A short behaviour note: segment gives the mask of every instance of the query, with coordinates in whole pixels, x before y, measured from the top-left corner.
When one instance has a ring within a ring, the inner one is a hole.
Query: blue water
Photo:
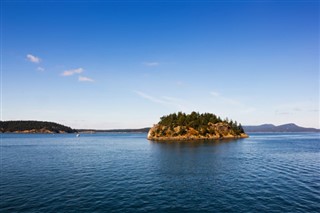
[[[0,212],[238,212],[320,212],[320,135],[311,133],[297,134],[251,134],[251,138],[229,141],[176,143],[152,142],[146,140],[146,134],[112,134],[94,134],[82,135],[78,138],[73,134],[60,135],[34,134],[1,134],[0,155],[1,162],[0,191]]]

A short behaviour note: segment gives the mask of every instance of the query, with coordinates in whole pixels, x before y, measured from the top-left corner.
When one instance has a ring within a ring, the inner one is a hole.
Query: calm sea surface
[[[163,142],[151,142],[146,139],[146,134],[112,134],[84,134],[77,138],[74,134],[59,135],[35,134],[1,134],[0,153],[0,212],[141,212],[320,212],[320,134],[307,133],[301,134],[251,134],[250,138],[230,141],[177,143]]]

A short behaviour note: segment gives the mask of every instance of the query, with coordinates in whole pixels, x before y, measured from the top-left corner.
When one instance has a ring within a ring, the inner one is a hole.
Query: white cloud
[[[65,76],[71,76],[75,74],[79,74],[83,72],[85,70],[82,68],[77,68],[79,69],[67,70],[65,71],[60,75]]]
[[[94,80],[90,78],[82,76],[79,76],[78,80],[81,82],[94,82]]]
[[[33,63],[40,63],[41,59],[40,58],[30,54],[26,54],[28,55],[26,56],[28,61],[32,62]]]
[[[143,64],[146,66],[151,67],[155,67],[160,65],[160,63],[158,62],[144,62]]]
[[[41,72],[42,72],[46,70],[42,67],[37,67],[37,70]]]
[[[180,102],[184,102],[183,100],[171,97],[165,96],[158,98],[151,96],[143,92],[138,91],[134,91],[135,93],[141,97],[154,103],[157,103],[162,105],[166,107],[175,108],[175,110],[187,111],[185,110],[187,110],[185,106],[186,105]]]

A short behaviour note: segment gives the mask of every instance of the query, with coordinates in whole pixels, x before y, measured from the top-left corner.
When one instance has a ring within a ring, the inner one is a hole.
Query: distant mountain
[[[276,126],[272,124],[266,124],[255,126],[243,126],[243,128],[245,131],[246,132],[320,132],[320,129],[312,128],[306,128],[295,125],[297,124],[290,123],[289,124],[285,124],[277,126]]]

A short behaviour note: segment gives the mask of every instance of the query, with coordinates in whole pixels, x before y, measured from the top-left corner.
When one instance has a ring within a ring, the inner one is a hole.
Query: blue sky
[[[295,123],[302,126],[319,128],[319,1],[148,1],[19,1],[11,0],[1,2],[2,10],[2,79],[1,120],[45,120],[58,122],[76,128],[94,128],[101,129],[146,127],[158,122],[160,116],[179,111],[189,112],[193,111],[214,113],[222,117],[228,117],[245,125]]]

